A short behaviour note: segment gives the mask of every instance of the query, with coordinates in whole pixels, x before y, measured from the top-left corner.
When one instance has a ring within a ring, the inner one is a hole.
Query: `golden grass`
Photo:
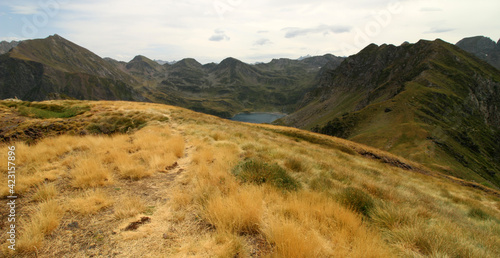
[[[108,207],[113,204],[111,196],[107,194],[101,189],[91,189],[93,190],[88,190],[84,192],[69,200],[65,208],[70,211],[82,214],[95,214],[104,208]]]
[[[125,195],[118,200],[114,206],[114,216],[119,219],[121,219],[131,217],[141,213],[145,211],[146,207],[143,200],[139,197],[130,195]]]
[[[72,181],[71,185],[76,188],[85,188],[101,186],[112,184],[113,178],[111,171],[101,163],[97,159],[96,157],[85,157],[75,164],[75,169],[71,172]]]
[[[214,196],[213,198],[209,199],[205,210],[207,219],[219,232],[242,233],[255,233],[259,231],[259,227],[261,223],[263,212],[263,194],[261,188],[251,186],[242,188],[238,192],[233,192],[226,196],[220,195]]]
[[[42,202],[33,212],[29,219],[21,222],[22,226],[22,230],[18,242],[17,249],[20,252],[28,252],[35,251],[41,247],[45,236],[51,234],[59,225],[64,212],[60,204],[52,200],[50,201]]]
[[[49,184],[45,183],[41,185],[40,185],[35,188],[36,189],[36,193],[33,195],[32,199],[35,201],[47,201],[55,197],[56,196],[58,192],[57,187],[53,184]]]
[[[275,245],[275,256],[280,257],[323,257],[331,255],[327,247],[323,242],[321,238],[317,236],[314,231],[306,229],[299,223],[289,220],[276,219],[268,222],[269,224],[264,230],[267,239]]]

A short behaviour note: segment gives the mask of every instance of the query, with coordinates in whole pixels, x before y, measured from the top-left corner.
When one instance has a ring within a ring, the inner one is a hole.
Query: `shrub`
[[[239,164],[233,169],[232,173],[243,182],[247,182],[252,183],[259,185],[263,183],[268,183],[276,187],[284,190],[293,191],[300,189],[300,183],[288,174],[286,170],[281,167],[277,164],[269,164],[257,159],[250,159]]]
[[[371,196],[367,194],[363,191],[359,189],[352,187],[347,187],[341,191],[338,197],[340,202],[345,206],[351,209],[364,215],[368,216],[370,211],[374,206],[374,202]]]

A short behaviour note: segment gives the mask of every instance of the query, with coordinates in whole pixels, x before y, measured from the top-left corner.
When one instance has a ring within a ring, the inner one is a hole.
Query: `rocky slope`
[[[491,39],[487,37],[480,36],[465,38],[456,43],[457,46],[471,53],[494,66],[498,69],[500,69],[500,40],[496,43]]]
[[[357,54],[348,58],[336,69],[325,71],[320,79],[320,86],[306,95],[301,104],[303,108],[280,121],[285,124],[308,129],[353,140],[390,151],[454,175],[491,185],[500,186],[500,149],[496,143],[500,138],[500,74],[498,70],[459,48],[440,40],[430,42],[422,40],[415,44],[404,44],[398,47],[391,45],[370,45]]]

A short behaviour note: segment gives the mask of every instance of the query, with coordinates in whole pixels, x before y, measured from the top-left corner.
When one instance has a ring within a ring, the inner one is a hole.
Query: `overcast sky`
[[[155,59],[170,61],[190,57],[197,59],[200,63],[218,62],[227,57],[233,57],[248,63],[268,62],[273,58],[296,58],[307,55],[322,55],[328,53],[340,56],[355,54],[370,43],[399,45],[405,41],[413,43],[421,39],[434,40],[438,37],[452,44],[465,37],[484,35],[496,41],[500,38],[500,0],[403,0],[399,1],[377,0],[324,1],[320,0],[190,0],[182,1],[120,0],[0,0],[0,40],[15,40],[47,37],[53,34],[58,34],[73,42],[90,50],[102,57],[109,57],[126,62],[139,54]]]

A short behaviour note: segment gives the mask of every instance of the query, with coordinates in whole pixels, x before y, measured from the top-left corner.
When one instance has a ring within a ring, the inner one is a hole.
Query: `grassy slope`
[[[279,257],[338,257],[445,256],[498,257],[500,253],[500,192],[431,171],[417,164],[379,150],[345,140],[284,127],[238,123],[166,105],[128,102],[110,102],[52,101],[31,105],[40,109],[49,109],[56,105],[66,107],[91,107],[83,113],[67,118],[37,118],[27,114],[20,116],[18,108],[0,105],[2,133],[38,142],[29,146],[21,142],[1,145],[4,150],[11,144],[16,146],[16,189],[21,205],[17,207],[19,233],[16,254],[49,257],[72,255],[179,257],[191,256],[220,257],[274,256]],[[242,169],[247,160],[258,161],[270,169],[280,171],[299,184],[297,190],[286,188],[276,180],[259,184],[240,181],[233,173]],[[57,125],[64,122],[72,130],[64,129],[68,134],[45,138],[59,133]],[[30,130],[41,133],[36,139],[22,132]],[[112,117],[130,117],[130,123],[118,122]],[[3,223],[0,230],[4,240],[7,224]],[[101,135],[76,136],[85,132],[95,132]],[[110,121],[121,130],[110,131]],[[5,197],[7,184],[1,184],[1,192]],[[0,159],[6,160],[8,151],[2,151]],[[6,176],[6,168],[2,167],[2,177]],[[1,252],[9,252],[4,244]],[[9,127],[14,120],[18,127]],[[48,125],[42,130],[36,125]]]
[[[360,92],[349,92],[341,99],[335,99],[337,104],[320,115],[310,116],[309,124],[303,127],[309,129],[316,125],[324,125],[332,119],[346,117],[356,121],[348,126],[347,138],[354,141],[376,147],[421,163],[445,173],[482,183],[489,186],[500,186],[500,165],[495,158],[495,134],[493,128],[484,123],[484,114],[479,113],[471,99],[469,86],[478,84],[477,75],[481,74],[484,80],[500,83],[500,75],[496,69],[449,44],[439,41],[427,43],[429,55],[421,62],[430,68],[404,83],[404,91],[389,100],[379,99],[359,111],[347,113],[354,108],[359,100],[352,97]],[[384,85],[380,85],[374,92],[383,90]],[[395,67],[388,67],[389,71]]]

